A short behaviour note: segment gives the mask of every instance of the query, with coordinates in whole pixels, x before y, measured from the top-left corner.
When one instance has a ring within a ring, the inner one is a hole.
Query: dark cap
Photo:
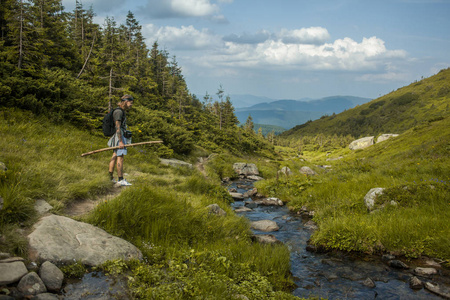
[[[130,95],[127,94],[121,97],[121,101],[134,101],[134,98]]]

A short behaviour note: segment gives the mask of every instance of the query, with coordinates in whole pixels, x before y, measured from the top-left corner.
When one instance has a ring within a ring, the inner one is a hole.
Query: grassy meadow
[[[413,128],[398,136],[365,149],[353,151],[346,149],[335,151],[328,156],[323,152],[303,152],[306,162],[294,157],[295,152],[291,149],[279,149],[288,158],[284,161],[280,161],[278,166],[289,166],[295,174],[291,176],[274,176],[269,180],[257,183],[257,187],[264,193],[288,201],[292,211],[299,211],[303,206],[315,212],[313,219],[319,224],[319,229],[312,237],[312,243],[328,248],[369,253],[383,253],[388,252],[413,258],[423,255],[434,257],[450,264],[450,176],[450,117],[427,122]],[[386,188],[383,195],[378,197],[376,210],[370,214],[364,204],[364,196],[370,189],[377,187]],[[309,166],[319,174],[316,176],[307,176],[299,174],[298,169],[304,165]],[[336,158],[340,156],[345,158],[328,162],[326,158]],[[397,203],[391,206],[391,200]],[[330,167],[318,167],[326,165]]]
[[[133,243],[140,248],[145,258],[143,262],[112,261],[102,267],[110,274],[128,274],[130,293],[139,298],[173,299],[195,299],[199,298],[230,299],[243,294],[250,299],[295,299],[288,292],[293,286],[289,271],[289,251],[284,245],[267,246],[252,242],[248,221],[244,218],[236,216],[229,206],[231,199],[227,192],[220,184],[220,177],[233,175],[232,165],[233,156],[224,154],[216,155],[206,167],[207,179],[195,169],[177,169],[160,165],[151,146],[129,148],[129,154],[125,160],[125,174],[134,185],[125,189],[115,198],[101,203],[90,214],[77,218],[98,226]],[[105,147],[107,139],[102,136],[94,135],[66,124],[54,125],[44,118],[37,118],[30,113],[14,109],[1,109],[0,114],[0,129],[2,136],[0,143],[0,159],[9,169],[0,174],[0,194],[4,200],[4,206],[0,213],[0,251],[27,257],[27,241],[25,235],[38,217],[33,209],[36,199],[44,199],[53,206],[52,213],[64,215],[67,205],[85,199],[94,199],[115,189],[109,179],[107,167],[111,153],[105,152],[81,158],[81,153]],[[209,214],[207,206],[214,203],[220,205],[228,214],[223,217]],[[196,161],[195,154],[208,155],[204,150],[197,150],[192,157],[182,158],[192,162]],[[76,268],[67,267],[68,273]]]

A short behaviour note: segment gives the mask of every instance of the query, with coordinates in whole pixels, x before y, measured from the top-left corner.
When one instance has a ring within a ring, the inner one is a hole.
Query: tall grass
[[[344,159],[337,161],[327,162],[323,156],[313,154],[308,157],[308,162],[296,162],[292,159],[287,163],[294,172],[294,176],[273,178],[257,184],[259,190],[269,195],[282,197],[288,201],[291,209],[298,212],[303,206],[315,211],[314,220],[319,224],[319,229],[312,237],[312,242],[330,248],[371,253],[390,252],[411,257],[427,255],[450,261],[450,224],[447,220],[450,216],[449,202],[450,196],[450,159],[448,155],[450,148],[450,117],[415,127],[398,137],[375,145],[369,148],[352,152],[347,151]],[[378,197],[376,211],[370,214],[364,204],[364,197],[370,188],[381,187],[386,189],[383,196]],[[319,175],[310,177],[298,176],[298,164],[305,164],[315,168]],[[324,170],[314,166],[330,164],[333,170]],[[390,205],[393,200],[396,205]]]
[[[132,271],[130,285],[135,296],[144,298],[171,299],[197,299],[202,298],[229,299],[241,294],[253,299],[275,298],[280,299],[294,299],[290,294],[281,291],[292,287],[289,270],[289,252],[283,245],[265,246],[251,242],[249,225],[246,219],[236,216],[229,206],[231,199],[225,189],[219,185],[221,176],[232,175],[232,157],[225,154],[226,160],[217,161],[216,167],[223,172],[207,179],[194,170],[172,168],[160,165],[158,160],[151,150],[131,148],[126,159],[125,171],[133,180],[133,186],[125,188],[117,197],[102,203],[84,220],[101,227],[136,244],[145,255],[145,262],[131,262],[128,266],[124,262],[110,263],[115,269],[127,268]],[[11,109],[3,109],[0,113],[0,129],[2,136],[0,143],[0,159],[9,169],[0,175],[0,194],[5,200],[4,207],[0,212],[0,226],[1,230],[0,251],[23,255],[26,251],[26,239],[17,238],[15,230],[21,226],[29,226],[36,220],[33,206],[36,199],[45,199],[57,208],[52,212],[62,213],[64,207],[72,202],[106,193],[113,188],[107,172],[110,153],[103,153],[81,158],[81,153],[105,147],[106,138],[95,136],[66,124],[54,125],[44,118],[36,118],[27,112]],[[210,214],[207,205],[217,203],[228,213],[223,217]]]

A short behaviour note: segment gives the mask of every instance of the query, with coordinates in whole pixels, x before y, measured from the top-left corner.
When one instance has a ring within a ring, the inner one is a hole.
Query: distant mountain
[[[266,103],[276,101],[276,99],[269,98],[267,97],[257,96],[246,94],[233,94],[229,96],[232,103],[235,108],[241,108],[248,107],[261,103]],[[312,100],[311,98],[301,98],[300,101],[305,101]]]
[[[351,109],[349,109],[339,114],[323,117],[317,120],[300,125],[282,133],[279,137],[289,139],[297,139],[303,136],[313,136],[320,133],[326,135],[350,135],[354,137],[369,136],[375,136],[382,133],[401,133],[420,124],[433,122],[450,116],[450,68],[439,71],[438,74],[398,89],[397,90],[372,101]],[[251,115],[254,121],[255,116]]]
[[[254,123],[260,124],[275,125],[288,129],[304,123],[308,121],[317,119],[324,115],[331,115],[334,113],[338,113],[369,101],[372,99],[349,96],[334,96],[320,99],[306,101],[304,100],[280,100],[269,102],[258,103],[250,107],[236,108],[235,114],[241,123],[245,123],[249,115],[251,115]]]

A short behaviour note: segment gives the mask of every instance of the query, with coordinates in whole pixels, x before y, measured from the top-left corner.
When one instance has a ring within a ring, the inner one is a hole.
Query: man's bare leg
[[[111,177],[111,181],[113,179],[114,169],[117,161],[117,157],[116,153],[113,153],[113,154],[109,163],[109,172]]]
[[[121,156],[116,156],[117,158],[117,170],[118,176],[119,178],[123,178],[123,167],[124,157],[123,155]]]

